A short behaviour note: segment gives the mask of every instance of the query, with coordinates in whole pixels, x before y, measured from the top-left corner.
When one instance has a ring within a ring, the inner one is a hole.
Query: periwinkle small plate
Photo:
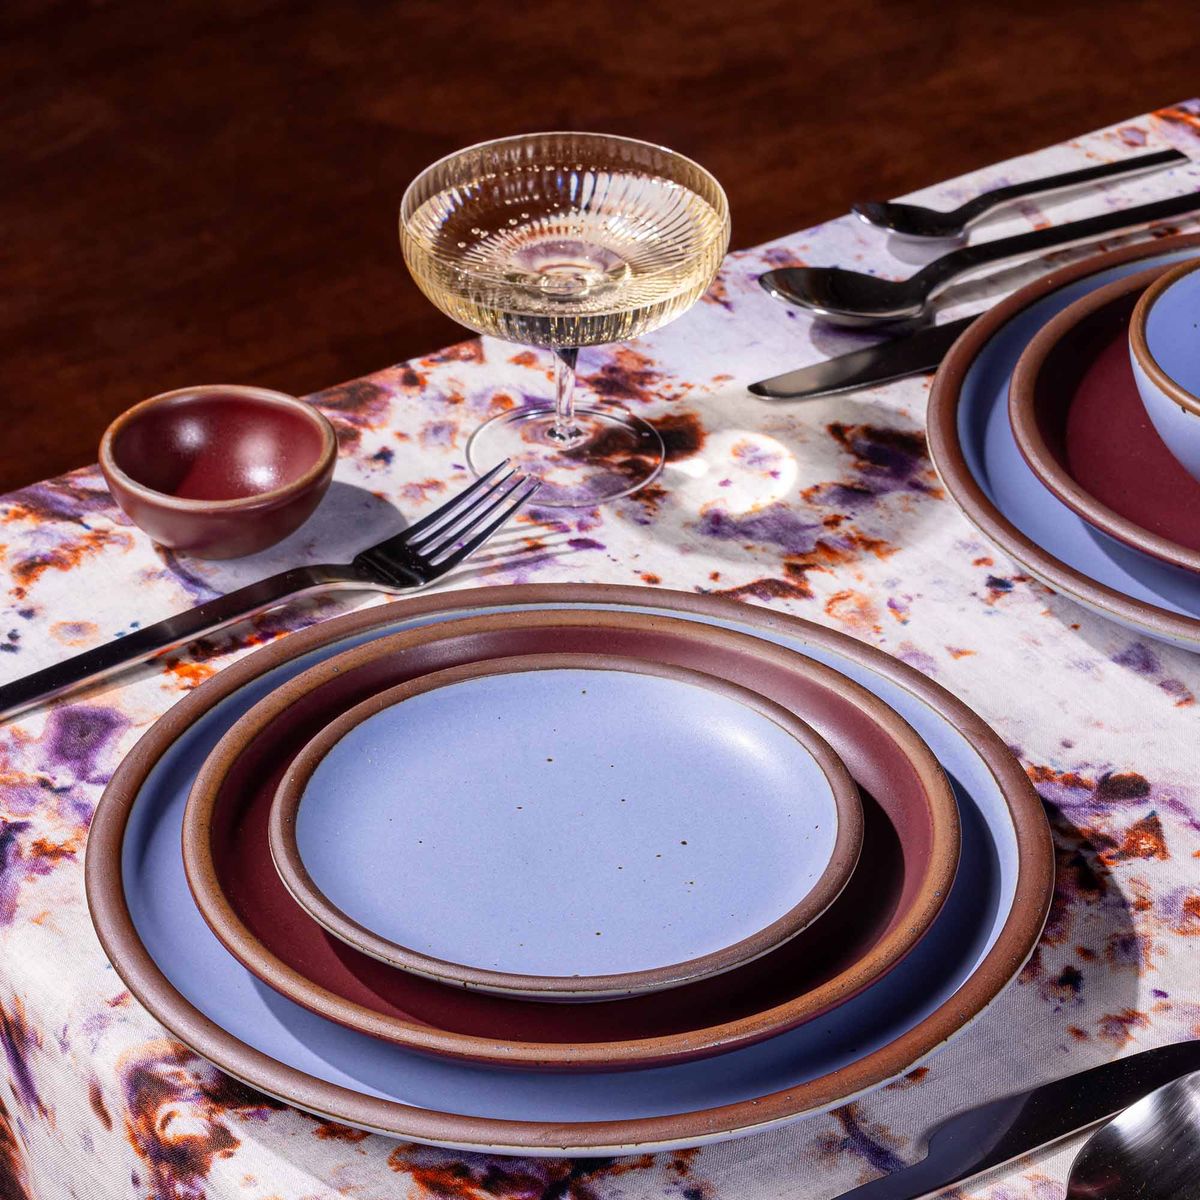
[[[294,760],[278,788],[270,817],[271,852],[281,878],[297,902],[332,935],[383,962],[445,984],[538,1000],[610,1000],[684,985],[738,968],[794,938],[826,910],[844,888],[860,855],[864,819],[856,784],[829,745],[794,713],[748,688],[702,671],[633,657],[554,652],[488,660],[435,671],[368,698],[323,728]]]

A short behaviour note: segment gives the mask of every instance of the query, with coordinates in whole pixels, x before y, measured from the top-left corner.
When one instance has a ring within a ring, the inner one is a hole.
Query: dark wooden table
[[[197,382],[246,382],[302,394],[454,340],[462,331],[433,311],[406,275],[396,241],[396,206],[406,183],[425,163],[469,141],[540,128],[596,128],[660,141],[698,158],[723,181],[731,198],[735,245],[748,245],[838,214],[855,197],[887,197],[1186,97],[1200,90],[1200,24],[1193,4],[1165,0],[1007,3],[945,0],[691,0],[674,3],[456,3],[452,0],[301,4],[270,0],[172,0],[167,4],[10,0],[0,8],[0,413],[0,492],[92,460],[102,427],[122,408],[157,391]]]

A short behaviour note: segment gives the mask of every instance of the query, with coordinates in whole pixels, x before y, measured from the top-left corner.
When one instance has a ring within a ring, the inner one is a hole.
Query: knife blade
[[[844,1193],[836,1200],[915,1200],[940,1191],[1036,1149],[1044,1148],[1110,1117],[1162,1085],[1200,1067],[1200,1041],[1186,1041],[1150,1049],[954,1115],[937,1126],[927,1138],[927,1155],[913,1164]]]
[[[748,388],[753,394],[770,399],[792,399],[811,398],[883,383],[935,369],[960,335],[977,317],[971,316],[928,328],[752,384]]]

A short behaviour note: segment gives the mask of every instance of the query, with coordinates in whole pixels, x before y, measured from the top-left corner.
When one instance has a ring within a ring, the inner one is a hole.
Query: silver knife
[[[1165,1044],[957,1114],[937,1126],[927,1139],[927,1156],[911,1165],[846,1192],[837,1200],[917,1200],[952,1186],[1031,1151],[1045,1147],[1107,1119],[1159,1087],[1200,1067],[1200,1041]]]
[[[748,388],[753,394],[770,399],[793,399],[810,398],[874,385],[936,369],[958,337],[977,317],[971,316],[928,328],[752,384]]]

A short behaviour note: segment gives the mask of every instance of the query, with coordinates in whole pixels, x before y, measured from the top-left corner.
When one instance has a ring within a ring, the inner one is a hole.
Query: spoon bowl
[[[776,298],[803,308],[827,322],[848,327],[872,326],[897,321],[913,321],[923,317],[927,308],[923,288],[911,286],[911,281],[895,281],[837,267],[820,268],[796,267],[769,271],[760,277],[760,285]]]
[[[936,210],[925,206],[899,202],[863,202],[852,205],[852,212],[861,220],[875,228],[883,230],[896,237],[918,241],[937,240],[962,240],[974,214],[967,213],[968,205],[949,211]]]
[[[1193,1072],[1156,1089],[1094,1132],[1077,1155],[1069,1175],[1066,1200],[1197,1200],[1200,1196],[1200,1072]]]

